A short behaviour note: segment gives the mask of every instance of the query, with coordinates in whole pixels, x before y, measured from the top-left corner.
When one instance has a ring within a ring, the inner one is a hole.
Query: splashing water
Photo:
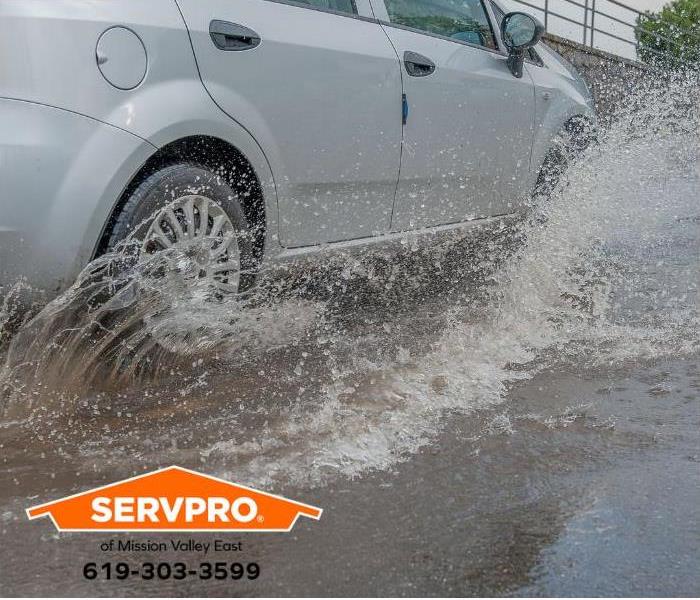
[[[274,284],[263,284],[253,299],[213,302],[206,290],[154,274],[182,269],[183,257],[165,253],[143,264],[116,253],[92,262],[69,291],[20,328],[11,341],[0,381],[5,391],[6,412],[35,428],[67,413],[82,424],[74,442],[86,459],[154,463],[207,461],[209,467],[251,484],[266,485],[281,479],[297,483],[320,482],[333,475],[355,476],[369,469],[388,469],[432,441],[450,413],[471,411],[503,403],[510,385],[545,369],[575,364],[593,368],[698,352],[700,178],[698,148],[698,90],[695,84],[678,83],[635,96],[594,144],[573,164],[549,201],[540,199],[528,222],[520,224],[516,237],[524,241],[513,251],[511,230],[503,227],[427,248],[416,248],[410,237],[398,254],[332,258],[318,270],[311,269],[280,298]],[[71,436],[70,423],[52,434],[64,444]]]

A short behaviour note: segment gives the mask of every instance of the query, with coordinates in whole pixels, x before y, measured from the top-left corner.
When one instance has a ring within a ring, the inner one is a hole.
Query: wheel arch
[[[265,182],[260,176],[259,171],[242,151],[228,141],[220,137],[204,134],[195,134],[178,138],[158,148],[132,176],[115,202],[103,227],[93,253],[93,259],[105,252],[118,215],[135,189],[148,177],[159,170],[170,165],[189,162],[206,168],[216,173],[226,180],[238,193],[244,212],[253,232],[255,257],[258,261],[262,260],[271,219],[270,206],[266,206]]]
[[[579,113],[571,116],[563,123],[555,135],[550,139],[541,159],[538,168],[535,172],[534,195],[542,194],[547,195],[551,194],[560,178],[573,158],[583,153],[590,144],[595,140],[597,135],[596,122],[589,114]]]
[[[563,102],[554,109],[548,112],[544,121],[537,129],[533,145],[533,149],[531,157],[531,175],[533,184],[537,179],[547,156],[557,140],[563,133],[580,136],[587,132],[595,133],[597,126],[597,120],[595,114],[586,106],[573,105]]]

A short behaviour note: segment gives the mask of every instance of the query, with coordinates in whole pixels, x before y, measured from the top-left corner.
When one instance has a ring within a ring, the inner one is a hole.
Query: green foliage
[[[700,66],[700,0],[673,0],[658,13],[648,12],[638,18],[637,23],[639,27],[636,32],[639,56],[643,61],[672,67],[684,65],[694,67]]]

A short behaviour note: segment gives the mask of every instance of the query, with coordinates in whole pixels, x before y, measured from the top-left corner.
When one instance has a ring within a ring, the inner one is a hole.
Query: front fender
[[[571,120],[579,117],[583,117],[596,124],[596,117],[590,97],[583,90],[576,79],[567,74],[562,73],[559,69],[527,66],[535,85],[536,108],[534,136],[531,157],[530,182],[530,190],[534,187],[547,154],[557,138]]]

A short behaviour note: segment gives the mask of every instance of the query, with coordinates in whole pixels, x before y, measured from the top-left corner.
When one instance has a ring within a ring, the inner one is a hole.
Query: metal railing
[[[648,20],[654,20],[656,16],[638,10],[616,0],[543,0],[543,6],[536,5],[526,0],[510,0],[527,7],[542,14],[546,31],[550,31],[550,22],[552,17],[581,28],[582,33],[580,39],[576,40],[591,48],[595,47],[596,34],[633,46],[638,57],[639,55],[639,43],[637,39],[637,32],[643,32],[654,37],[658,42],[662,42],[666,49],[662,51],[646,46],[644,52],[663,57],[681,48],[682,43],[668,36],[648,29],[640,25],[641,17]],[[606,19],[610,22],[618,24],[630,29],[632,39],[617,34],[609,30],[601,29],[599,24],[604,23]],[[560,14],[566,5],[574,6],[583,11],[583,20],[580,21],[569,15]],[[610,5],[624,10],[630,19],[609,13]],[[696,40],[700,47],[700,36],[690,31],[682,31],[683,35]]]

